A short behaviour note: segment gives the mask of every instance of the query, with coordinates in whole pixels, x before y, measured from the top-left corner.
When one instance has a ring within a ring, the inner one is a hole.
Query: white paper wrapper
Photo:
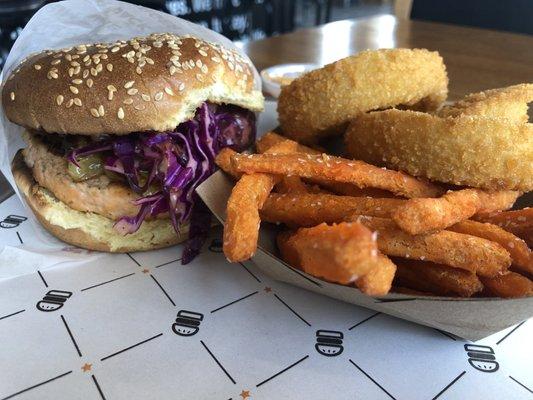
[[[230,40],[219,34],[206,28],[161,12],[122,2],[111,0],[68,0],[57,3],[49,4],[38,11],[26,26],[15,43],[8,57],[0,78],[2,82],[21,61],[31,54],[47,49],[57,49],[83,43],[107,42],[155,33],[167,32],[184,35],[189,34],[210,41],[219,43],[228,48],[239,50]],[[25,146],[20,136],[23,128],[9,122],[5,116],[4,111],[0,109],[0,169],[15,189],[10,164],[16,151]],[[57,256],[66,261],[76,259],[61,251],[66,245],[51,236],[34,220],[33,222],[35,233],[43,244],[43,249],[35,249],[37,255],[42,251],[46,254],[41,269],[56,264],[56,258],[51,256],[57,252]],[[5,259],[1,258],[6,255],[4,245],[0,242],[0,264],[8,260],[12,261],[12,255]],[[256,70],[254,69],[256,88],[261,89],[261,81]]]

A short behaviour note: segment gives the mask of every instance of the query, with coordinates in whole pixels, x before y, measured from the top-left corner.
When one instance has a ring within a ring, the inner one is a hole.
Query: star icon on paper
[[[146,268],[141,271],[145,274],[146,274],[150,272],[150,270]]]
[[[81,368],[82,371],[85,372],[91,371],[92,367],[92,364],[88,363],[85,363]]]
[[[239,396],[244,400],[250,397],[250,392],[248,391],[242,390]]]
[[[267,294],[268,293],[272,292],[272,288],[270,287],[265,287],[264,290]]]

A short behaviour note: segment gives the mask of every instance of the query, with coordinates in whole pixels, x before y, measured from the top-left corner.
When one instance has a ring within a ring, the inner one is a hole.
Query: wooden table
[[[301,30],[291,33],[248,43],[243,47],[259,70],[276,64],[289,63],[311,63],[326,64],[366,49],[401,47],[410,48],[426,48],[432,50],[438,50],[443,57],[448,70],[450,81],[450,99],[456,99],[468,93],[525,82],[533,82],[533,36],[524,35],[418,21],[400,20],[391,15],[383,15],[370,18],[335,22],[319,27]]]

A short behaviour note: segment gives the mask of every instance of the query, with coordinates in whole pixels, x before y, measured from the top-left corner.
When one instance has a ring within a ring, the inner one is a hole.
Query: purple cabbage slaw
[[[138,230],[145,218],[168,212],[174,229],[179,233],[180,227],[185,221],[190,220],[189,237],[185,245],[182,256],[182,264],[187,264],[198,254],[207,237],[211,222],[211,214],[194,190],[216,170],[215,157],[222,148],[229,147],[237,151],[242,151],[251,145],[255,138],[255,114],[245,109],[231,105],[218,105],[205,102],[197,110],[194,118],[177,126],[175,130],[167,132],[145,132],[103,139],[74,150],[68,154],[68,161],[78,166],[78,158],[101,152],[105,159],[105,170],[121,175],[136,193],[144,195],[133,202],[141,208],[135,217],[125,216],[116,221],[114,228],[122,234],[129,234]],[[157,187],[156,191],[146,192],[153,187]]]

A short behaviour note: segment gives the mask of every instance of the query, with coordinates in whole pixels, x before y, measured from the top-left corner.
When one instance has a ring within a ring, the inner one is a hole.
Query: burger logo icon
[[[199,330],[200,323],[203,319],[203,314],[185,310],[181,310],[177,313],[177,317],[174,324],[172,326],[172,330],[175,334],[186,337],[195,335]]]
[[[494,352],[492,348],[488,346],[480,345],[467,344],[463,346],[467,352],[469,364],[476,369],[483,372],[495,372],[499,369],[499,365],[495,358]]]
[[[17,227],[23,222],[27,220],[27,218],[23,216],[15,215],[8,215],[8,216],[3,219],[5,220],[0,221],[0,227],[7,229],[9,229]]]
[[[36,308],[41,311],[46,312],[50,312],[55,311],[59,309],[63,306],[67,299],[72,296],[72,292],[65,291],[59,290],[49,290],[46,294],[41,301],[36,304]]]
[[[343,348],[342,343],[343,336],[342,332],[337,331],[321,330],[316,331],[316,341],[315,348],[318,353],[328,357],[338,356],[343,352]]]

